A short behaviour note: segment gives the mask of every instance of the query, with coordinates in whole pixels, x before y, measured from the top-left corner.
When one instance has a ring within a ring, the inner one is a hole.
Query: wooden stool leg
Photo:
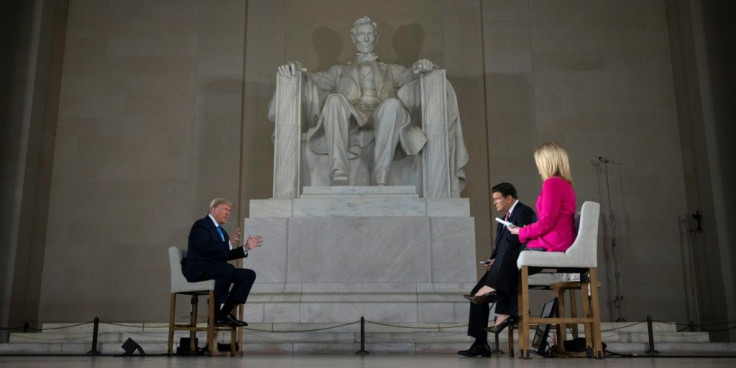
[[[558,313],[559,317],[564,318],[565,316],[565,304],[564,299],[565,293],[565,289],[561,287],[557,287],[559,288],[554,288],[555,296],[558,300]],[[556,349],[559,351],[565,351],[563,342],[566,336],[566,325],[561,323],[556,325],[557,337],[557,344]],[[574,304],[572,304],[570,308],[574,308]]]
[[[236,344],[236,337],[238,328],[237,327],[233,327],[230,331],[230,356],[235,356],[236,354],[235,346]],[[239,311],[236,310],[235,315],[239,315]]]
[[[529,307],[528,273],[528,266],[522,266],[520,273],[520,277],[518,297],[520,301],[519,304],[519,330],[518,335],[520,354],[520,358],[529,358],[529,314],[530,316]]]
[[[171,293],[170,300],[169,322],[168,341],[168,355],[172,355],[173,349],[174,327],[175,321],[176,299],[176,293]]]
[[[231,329],[230,340],[230,354],[231,356],[235,356],[236,354],[235,348],[236,342],[236,337],[238,328],[233,328]]]
[[[580,287],[581,295],[581,301],[583,313],[583,317],[590,318],[591,316],[590,300],[589,289],[589,284],[581,281]],[[586,347],[593,347],[592,328],[592,323],[586,322],[583,325],[585,333]],[[583,279],[583,275],[581,273],[581,280]]]
[[[577,317],[577,307],[575,289],[570,289],[569,295],[570,301],[570,315],[573,319]],[[574,339],[578,338],[578,327],[577,323],[576,323],[571,326],[572,330],[572,335]]]
[[[243,345],[243,339],[244,329],[239,327],[238,331],[236,344],[236,349],[238,353],[239,356],[243,356],[243,349],[242,351]],[[238,310],[238,316],[240,320],[244,321],[244,305],[239,305]]]
[[[191,329],[190,330],[190,350],[191,354],[196,354],[197,345],[196,344],[196,331],[198,311],[198,296],[194,294],[191,298],[190,324]]]
[[[216,301],[214,295],[214,290],[209,290],[208,309],[207,337],[208,349],[211,355],[220,355],[217,349],[217,337],[215,328],[216,322],[215,315],[215,311]]]
[[[603,358],[603,351],[601,338],[600,315],[598,295],[598,288],[597,269],[594,267],[590,269],[590,301],[593,320],[592,325],[592,332],[594,343],[594,356],[598,358]]]

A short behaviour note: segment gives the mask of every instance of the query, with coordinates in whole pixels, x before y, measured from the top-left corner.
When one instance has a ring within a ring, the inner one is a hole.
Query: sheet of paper
[[[495,218],[496,221],[506,226],[515,227],[517,227],[514,224],[508,221],[506,221],[500,218]]]

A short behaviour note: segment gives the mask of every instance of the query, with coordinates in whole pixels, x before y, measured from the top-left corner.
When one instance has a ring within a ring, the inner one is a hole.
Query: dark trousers
[[[470,294],[474,294],[484,285],[495,289],[498,294],[495,310],[497,314],[517,315],[518,311],[517,293],[519,272],[517,268],[516,263],[521,247],[517,237],[509,234],[501,240],[495,252],[494,262],[490,270],[485,273],[472,290]],[[486,341],[486,330],[490,314],[490,305],[478,305],[474,303],[470,303],[468,335]]]
[[[256,278],[254,270],[237,268],[228,263],[222,263],[213,266],[207,270],[199,277],[197,281],[215,279],[215,289],[214,291],[216,303],[220,303],[231,302],[237,304],[243,304],[245,303]]]

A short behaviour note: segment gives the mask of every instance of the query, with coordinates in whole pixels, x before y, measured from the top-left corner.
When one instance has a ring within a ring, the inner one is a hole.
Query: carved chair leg
[[[577,317],[577,311],[576,290],[574,289],[570,289],[569,293],[570,301],[570,315],[573,319]],[[572,335],[574,339],[578,338],[578,327],[577,323],[575,323],[571,325],[572,331]]]
[[[594,356],[598,358],[603,358],[603,351],[601,337],[600,314],[598,295],[598,286],[597,269],[594,267],[590,269],[590,295],[591,311],[593,319],[592,326],[592,332],[594,343]]]
[[[174,325],[175,323],[176,299],[176,293],[171,293],[170,298],[169,322],[168,341],[168,355],[171,356],[173,352]]]
[[[196,342],[196,331],[198,312],[198,296],[194,294],[191,298],[190,324],[190,351],[192,354],[196,354],[197,345]]]
[[[520,354],[520,358],[529,358],[529,301],[528,278],[528,266],[522,266],[520,271],[519,296],[520,303],[519,304],[519,331],[518,335]]]
[[[207,336],[207,343],[208,349],[211,355],[220,355],[218,350],[217,341],[217,337],[215,313],[215,307],[217,303],[214,296],[214,290],[209,290],[208,309],[208,313]]]

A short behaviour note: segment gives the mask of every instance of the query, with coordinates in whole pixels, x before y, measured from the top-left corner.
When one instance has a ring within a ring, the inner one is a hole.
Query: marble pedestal
[[[476,282],[474,220],[469,214],[468,199],[426,199],[417,197],[414,187],[393,187],[305,187],[301,198],[256,200],[250,202],[250,218],[245,219],[244,233],[264,235],[263,247],[254,250],[243,265],[256,271],[257,279],[245,308],[246,320],[250,322],[301,324],[354,322],[363,317],[370,321],[408,325],[427,325],[453,323],[467,323],[468,304],[461,295],[468,292]]]

